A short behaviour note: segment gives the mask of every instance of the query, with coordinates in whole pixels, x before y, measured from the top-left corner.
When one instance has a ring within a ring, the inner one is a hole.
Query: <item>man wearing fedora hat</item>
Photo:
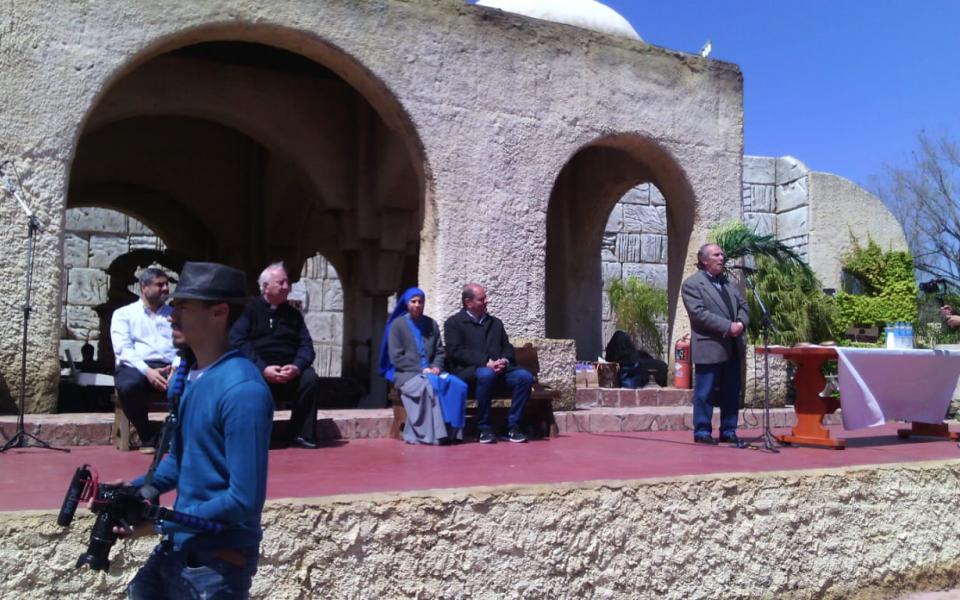
[[[241,271],[215,263],[187,262],[182,269],[179,285],[173,295],[172,326],[177,337],[187,344],[195,357],[179,406],[177,423],[168,452],[155,471],[152,486],[158,494],[177,489],[174,510],[221,523],[224,529],[216,535],[167,522],[161,524],[163,539],[131,582],[128,591],[130,598],[246,597],[257,566],[261,537],[261,515],[266,493],[268,455],[274,404],[258,368],[229,344],[229,329],[240,313],[246,298],[246,277]],[[143,485],[143,477],[132,485]]]

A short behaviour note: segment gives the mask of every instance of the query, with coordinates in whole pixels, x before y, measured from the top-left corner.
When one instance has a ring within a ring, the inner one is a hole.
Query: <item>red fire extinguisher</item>
[[[676,341],[675,349],[674,387],[684,389],[692,388],[692,379],[690,349],[690,334],[686,334]]]

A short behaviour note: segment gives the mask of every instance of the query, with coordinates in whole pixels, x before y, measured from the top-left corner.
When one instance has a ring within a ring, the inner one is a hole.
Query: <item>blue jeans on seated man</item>
[[[695,437],[708,436],[712,434],[712,423],[713,407],[711,400],[715,388],[719,388],[720,428],[720,438],[736,435],[740,397],[741,375],[739,355],[731,360],[716,364],[695,364],[695,379],[693,405],[694,410],[693,419]]]
[[[255,546],[231,552],[243,557],[246,562],[242,565],[232,564],[208,551],[194,552],[173,549],[173,544],[165,540],[156,546],[144,565],[135,576],[127,588],[127,595],[130,600],[192,599],[247,599],[257,566],[259,548]]]
[[[519,428],[521,419],[527,403],[530,399],[533,377],[530,372],[522,368],[509,369],[498,374],[491,369],[486,367],[476,368],[476,392],[478,429],[482,431],[494,429],[490,423],[491,404],[494,394],[510,391],[512,400],[508,418],[508,429]]]

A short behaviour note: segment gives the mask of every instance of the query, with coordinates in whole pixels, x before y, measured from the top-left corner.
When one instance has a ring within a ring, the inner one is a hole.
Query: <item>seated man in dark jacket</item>
[[[245,354],[259,368],[277,403],[292,401],[293,405],[288,436],[288,444],[306,448],[316,448],[315,428],[317,417],[317,398],[319,391],[319,378],[311,365],[315,356],[312,340],[301,313],[286,302],[290,291],[290,283],[283,263],[275,263],[268,266],[261,274],[258,280],[262,295],[252,300],[232,328],[230,334],[231,344]]]
[[[493,443],[497,441],[490,423],[491,402],[495,392],[509,389],[513,395],[508,420],[507,439],[512,442],[525,442],[527,438],[520,429],[520,421],[530,396],[533,377],[530,372],[516,365],[514,349],[510,343],[501,321],[487,313],[487,300],[485,290],[478,284],[467,284],[462,291],[462,310],[448,318],[444,325],[444,335],[449,371],[467,383],[475,392],[480,443]]]

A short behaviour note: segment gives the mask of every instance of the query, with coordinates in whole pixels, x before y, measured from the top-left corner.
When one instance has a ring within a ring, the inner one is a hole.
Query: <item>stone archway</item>
[[[643,136],[632,134],[619,134],[598,139],[580,148],[562,168],[553,187],[547,214],[546,267],[546,336],[552,338],[571,338],[576,340],[578,360],[593,360],[603,351],[602,294],[604,278],[601,256],[604,233],[612,211],[629,190],[642,184],[648,195],[645,202],[636,202],[635,217],[649,221],[648,253],[657,252],[656,260],[646,261],[632,273],[659,287],[667,288],[670,311],[668,328],[672,330],[688,246],[695,222],[695,201],[693,192],[684,172],[674,158],[655,142]],[[659,190],[664,200],[661,206],[650,200],[650,189]]]
[[[375,403],[385,393],[372,365],[389,295],[416,280],[426,184],[420,143],[399,105],[364,69],[342,53],[318,42],[312,49],[298,45],[297,52],[285,51],[283,32],[270,31],[262,42],[217,40],[176,47],[145,60],[114,82],[87,118],[71,171],[67,207],[80,203],[107,206],[139,215],[168,240],[171,249],[193,260],[217,260],[245,269],[252,282],[265,264],[282,259],[295,276],[309,258],[321,253],[335,268],[342,286],[343,326],[342,373],[363,381]]]

